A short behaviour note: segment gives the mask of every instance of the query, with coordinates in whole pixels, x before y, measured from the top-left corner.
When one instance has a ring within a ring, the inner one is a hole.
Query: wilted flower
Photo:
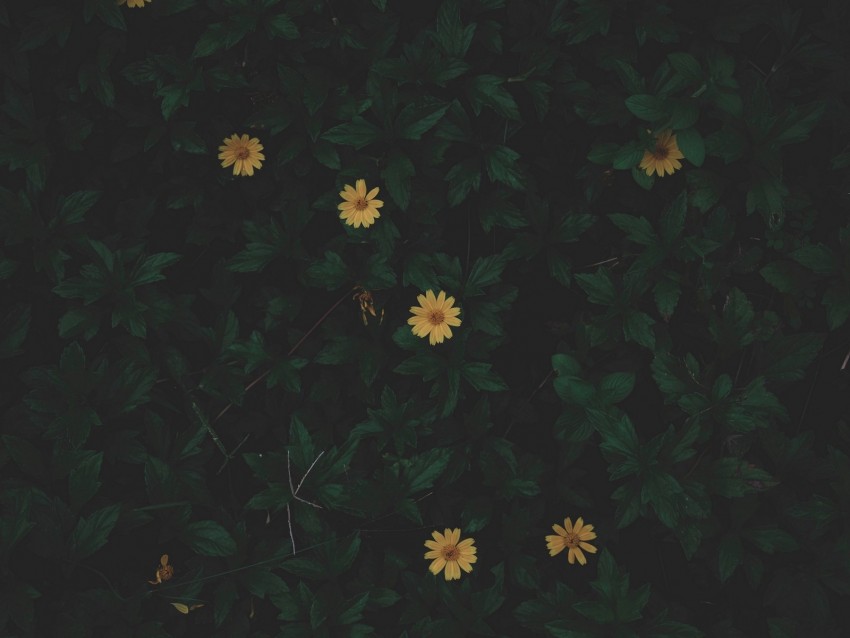
[[[155,585],[160,584],[164,581],[170,580],[173,576],[174,572],[173,566],[168,564],[169,560],[169,556],[167,554],[163,554],[160,559],[160,564],[156,572],[155,581],[147,581],[151,584]]]

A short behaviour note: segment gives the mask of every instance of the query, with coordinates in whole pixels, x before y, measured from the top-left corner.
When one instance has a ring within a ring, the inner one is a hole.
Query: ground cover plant
[[[0,107],[0,634],[24,637],[366,637],[829,637],[846,635],[850,571],[850,428],[847,424],[850,293],[849,7],[839,0],[682,3],[669,0],[83,0],[0,3],[3,90]]]

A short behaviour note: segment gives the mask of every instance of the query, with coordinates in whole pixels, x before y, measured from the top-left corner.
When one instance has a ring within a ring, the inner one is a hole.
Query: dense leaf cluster
[[[850,592],[850,438],[847,358],[850,305],[849,9],[841,0],[683,3],[666,0],[156,0],[134,9],[109,0],[0,2],[0,170],[0,588],[0,632],[8,636],[499,637],[826,637],[846,635],[846,597]],[[472,573],[451,584],[428,573],[423,540],[447,526],[475,538],[480,555]],[[427,289],[455,295],[464,323],[439,347],[410,333],[408,308]],[[599,550],[584,567],[547,555],[544,536],[568,515],[595,525]],[[353,229],[337,219],[338,190],[360,178],[380,187],[385,205],[374,227]],[[221,139],[236,133],[260,138],[268,159],[253,177],[235,177],[215,159]],[[636,168],[657,132],[672,129],[685,159],[677,173],[658,179]],[[174,573],[156,578],[163,553]]]

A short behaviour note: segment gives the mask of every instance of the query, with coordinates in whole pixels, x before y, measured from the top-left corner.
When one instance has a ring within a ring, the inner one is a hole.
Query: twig
[[[304,481],[320,458],[324,455],[324,450],[319,453],[302,477],[297,486],[294,487],[291,470],[291,456],[289,450],[287,450],[287,471],[290,489],[292,495],[294,499],[319,509],[323,509],[320,505],[304,499],[297,495]],[[293,556],[296,553],[294,535],[291,519],[291,503],[287,503],[286,506],[288,526],[292,545]]]
[[[246,443],[249,438],[251,433],[248,433],[236,447],[231,453],[229,453],[223,464],[222,464],[217,472],[218,475],[223,471],[228,462],[232,459],[241,447]]]
[[[590,268],[593,267],[603,265],[608,263],[615,262],[619,261],[619,257],[614,257],[609,259],[608,259],[580,267],[580,269]]]
[[[349,297],[352,291],[347,291],[344,295],[331,306],[313,325],[290,350],[286,356],[292,356],[303,343],[339,305]],[[246,386],[244,391],[247,392],[270,374],[271,368],[265,372],[251,382]],[[231,401],[215,418],[212,423],[216,423],[232,407],[233,403]],[[352,288],[354,291],[356,288]]]
[[[534,397],[542,388],[545,385],[555,372],[552,368],[547,375],[543,380],[531,394],[526,400],[526,404],[531,402]],[[506,438],[516,421],[515,417],[509,424],[503,436]]]

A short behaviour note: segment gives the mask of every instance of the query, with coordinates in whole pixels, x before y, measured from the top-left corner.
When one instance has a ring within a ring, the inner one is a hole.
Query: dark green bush
[[[850,592],[850,428],[847,423],[850,292],[848,89],[850,10],[840,0],[682,3],[669,0],[157,0],[132,8],[111,0],[0,2],[3,93],[0,117],[0,323],[2,466],[0,630],[7,636],[499,637],[826,637],[846,635],[846,597]],[[475,539],[479,561],[456,582],[429,573],[423,542],[448,527]],[[406,319],[426,289],[455,296],[462,324],[440,345],[413,335]],[[584,566],[547,553],[545,537],[567,517],[594,525],[597,538]],[[380,188],[381,216],[369,228],[347,226],[339,217],[340,190],[360,179]],[[233,134],[259,138],[266,159],[250,178],[221,167],[217,148]],[[674,133],[682,167],[660,178],[639,167],[665,131]]]

